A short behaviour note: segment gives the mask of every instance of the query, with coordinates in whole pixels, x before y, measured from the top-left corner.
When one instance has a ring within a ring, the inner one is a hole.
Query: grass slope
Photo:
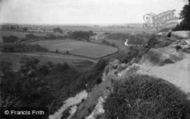
[[[171,84],[164,80],[155,78],[147,75],[136,75],[126,78],[126,79],[124,83],[119,82],[115,84],[113,93],[108,97],[104,106],[105,110],[105,115],[106,119],[188,119],[187,114],[185,109],[188,103],[186,95],[176,87],[172,84]]]

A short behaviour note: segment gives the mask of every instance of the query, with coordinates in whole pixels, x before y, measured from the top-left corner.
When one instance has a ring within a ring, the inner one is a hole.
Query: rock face
[[[190,36],[190,31],[175,31],[177,32],[173,32],[172,34],[182,38],[189,38]]]
[[[77,109],[76,105],[79,104],[82,100],[86,98],[88,94],[87,93],[85,90],[81,92],[74,97],[72,97],[68,99],[65,101],[63,106],[56,112],[52,115],[49,116],[49,119],[61,119],[62,115],[62,113],[70,107],[71,107],[71,108],[70,114],[72,115],[76,110]],[[69,116],[68,118],[70,118]]]
[[[84,102],[80,104],[75,114],[70,119],[85,119],[103,119],[102,114],[104,113],[103,104],[108,96],[110,95],[113,90],[114,83],[118,81],[123,82],[124,78],[128,77],[135,74],[144,74],[163,79],[173,84],[186,94],[190,94],[190,48],[189,31],[179,31],[181,32],[176,32],[171,35],[176,35],[183,38],[178,39],[173,37],[171,38],[167,38],[163,36],[158,36],[154,37],[149,41],[148,45],[143,48],[139,53],[139,55],[135,58],[128,64],[123,64],[118,61],[115,61],[111,63],[106,67],[102,77],[103,82],[93,88],[91,92],[89,93],[87,98]]]

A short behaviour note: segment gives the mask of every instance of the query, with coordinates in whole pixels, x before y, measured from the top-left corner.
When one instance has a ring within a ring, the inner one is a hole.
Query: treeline
[[[95,35],[96,34],[92,32],[94,31],[89,30],[91,31],[78,31],[68,32],[67,38],[79,40],[85,40],[89,41],[91,36]]]
[[[80,91],[85,89],[89,90],[97,84],[101,82],[101,77],[105,67],[107,64],[107,60],[102,60],[98,63],[89,69],[78,69],[68,65],[67,63],[61,64],[54,64],[50,62],[44,63],[42,65],[38,59],[32,58],[23,57],[20,61],[20,68],[17,70],[13,70],[10,62],[6,60],[0,60],[0,89],[1,97],[0,106],[3,107],[48,107],[50,112],[50,113],[54,113],[62,104],[64,100],[65,100],[69,97],[73,96]]]
[[[23,52],[47,52],[48,50],[49,49],[39,46],[41,45],[35,44],[26,44],[16,43],[14,44],[3,44],[0,49],[1,52],[8,53]]]
[[[26,34],[25,38],[21,39],[21,41],[25,41],[34,40],[40,40],[45,39],[43,40],[47,39],[51,39],[49,40],[54,39],[65,39],[68,37],[61,35],[57,35],[49,33],[43,36],[41,36],[33,34]]]
[[[3,43],[11,43],[20,42],[34,40],[42,40],[42,39],[44,40],[49,39],[49,40],[53,39],[51,40],[56,39],[68,39],[66,38],[70,39],[81,40],[89,41],[91,37],[95,35],[96,34],[92,31],[73,31],[71,32],[71,31],[69,32],[65,35],[61,35],[50,33],[42,35],[38,35],[31,33],[25,35],[25,38],[22,38],[22,39],[16,36],[12,35],[8,36],[5,36],[1,39],[3,39]]]
[[[176,30],[190,30],[190,0],[188,0],[188,4],[186,4],[183,8],[183,9],[180,14],[180,17],[182,20],[180,24],[176,26],[177,27],[173,29]]]
[[[50,33],[45,36],[39,36],[32,34],[26,34],[26,35],[25,39],[22,40],[24,40],[28,41],[26,40],[39,39],[66,39],[66,38],[78,40],[85,40],[89,41],[91,36],[95,35],[96,34],[92,32],[94,31],[71,31],[69,32],[65,35],[58,35],[52,34]]]
[[[2,97],[1,107],[11,107],[9,106],[18,107],[41,107],[39,106],[45,107],[51,104],[51,103],[55,97],[58,90],[54,90],[57,88],[61,88],[57,84],[57,80],[56,78],[61,74],[65,76],[61,77],[63,76],[58,77],[63,79],[61,80],[66,82],[63,83],[67,83],[65,79],[72,79],[71,75],[67,75],[68,73],[71,74],[75,73],[76,71],[68,66],[67,64],[62,64],[54,65],[54,64],[50,62],[41,65],[39,60],[38,59],[23,57],[20,61],[21,66],[19,70],[15,71],[11,68],[11,63],[4,60],[3,59],[0,63],[0,72],[2,72],[2,75],[0,76],[1,80],[0,86],[1,88],[1,99]]]
[[[123,34],[125,33],[105,33],[107,41],[108,40],[110,39],[115,40],[121,40],[126,41],[124,40],[128,39],[128,43],[132,45],[142,45],[146,43],[147,43],[147,41],[150,36],[150,35],[144,32],[140,34],[134,34],[134,35],[129,33]]]
[[[7,36],[2,37],[3,41],[3,43],[13,43],[26,41],[35,40],[50,39],[64,39],[67,37],[63,36],[59,36],[52,34],[48,34],[44,36],[41,36],[33,34],[27,34],[26,33],[25,38],[20,38],[16,36],[13,35]]]
[[[107,39],[118,40],[124,40],[128,38],[129,38],[130,34],[118,33],[105,33]]]
[[[143,45],[147,43],[148,39],[146,39],[142,37],[131,35],[129,39],[128,40],[128,44],[131,45]]]
[[[11,35],[10,36],[6,36],[2,37],[3,41],[3,43],[14,43],[19,41],[19,38],[17,36]]]
[[[0,48],[0,51],[6,53],[22,52],[44,52],[48,51],[48,49],[41,46],[37,44],[30,44],[20,43],[20,41],[18,37],[13,35],[7,37],[3,37],[3,43]],[[29,34],[30,37],[35,38],[36,36],[31,35]]]
[[[66,38],[78,40],[85,40],[89,41],[91,36],[96,35],[92,32],[94,31],[72,31],[68,32],[66,35],[62,36],[64,35],[58,35],[52,34],[50,33],[45,36],[39,36],[32,34],[26,34],[26,38],[22,40],[28,41],[26,40],[39,39],[66,39]]]
[[[102,44],[114,47],[117,47],[115,43],[111,43],[105,40],[102,40],[101,44],[102,42]]]

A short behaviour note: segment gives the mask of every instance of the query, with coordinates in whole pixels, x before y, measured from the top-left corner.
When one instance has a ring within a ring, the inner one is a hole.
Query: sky
[[[157,14],[165,11],[175,9],[176,16],[178,16],[183,7],[187,2],[186,0],[0,0],[0,23],[8,23],[31,24],[114,24],[137,23],[143,23],[143,16],[148,13],[153,13]]]

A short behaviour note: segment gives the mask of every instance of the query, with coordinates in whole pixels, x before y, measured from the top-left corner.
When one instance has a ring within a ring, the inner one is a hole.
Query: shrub
[[[38,39],[38,36],[37,36],[33,34],[26,34],[25,38],[28,39]]]
[[[105,33],[107,39],[110,39],[117,40],[115,39],[120,40],[126,40],[124,39],[130,38],[130,34],[118,33]]]
[[[166,64],[171,64],[175,62],[171,60],[173,59],[166,58],[168,59],[166,59],[158,64],[161,66],[164,66]]]
[[[178,119],[184,116],[184,115],[188,115],[186,110],[188,110],[186,105],[190,102],[187,101],[187,96],[176,87],[168,82],[162,79],[160,79],[145,75],[135,75],[127,78],[124,83],[117,82],[114,87],[113,93],[108,97],[104,105],[106,119]]]
[[[90,90],[95,85],[101,82],[101,78],[105,67],[108,63],[107,60],[100,60],[99,62],[88,69],[86,68],[84,69],[80,67],[80,69],[72,66],[74,65],[69,65],[65,63],[61,64],[53,64],[52,62],[42,63],[38,59],[29,57],[23,57],[20,61],[20,66],[18,70],[13,70],[10,62],[5,61],[0,61],[0,91],[1,95],[0,100],[1,98],[0,105],[2,107],[15,107],[17,106],[22,107],[27,107],[31,106],[35,107],[42,106],[47,106],[49,109],[49,113],[53,113],[59,109],[60,107],[67,98],[75,95],[79,92],[86,89]]]
[[[14,43],[20,39],[16,36],[10,35],[12,36],[7,37],[5,36],[2,38],[4,43]]]
[[[53,34],[48,34],[46,35],[48,39],[56,39],[56,36]]]
[[[113,43],[111,43],[105,40],[102,40],[101,44],[102,42],[102,44],[114,47],[115,47],[117,46]]]
[[[72,39],[83,40],[83,39],[89,41],[90,37],[94,35],[96,35],[91,31],[75,31],[73,32],[69,32],[67,37]]]
[[[182,50],[182,47],[179,45],[178,45],[174,48],[178,51],[179,50]]]
[[[54,28],[53,31],[56,33],[61,33],[62,35],[63,31],[61,28],[57,27],[58,28]]]
[[[17,107],[28,107],[32,106],[33,107],[48,106],[51,102],[54,96],[50,87],[49,81],[45,79],[45,75],[48,74],[43,71],[42,70],[43,66],[39,66],[39,60],[35,59],[23,58],[21,61],[22,66],[21,67],[18,71],[13,71],[10,67],[10,65],[3,65],[9,63],[2,61],[0,64],[4,68],[8,67],[7,68],[10,70],[4,70],[0,69],[1,70],[3,75],[1,76],[2,80],[0,84],[1,95],[2,99],[1,106],[4,107],[10,107],[8,106]],[[49,69],[44,69],[47,70]]]
[[[159,64],[161,56],[162,55],[158,52],[153,51],[149,51],[149,52],[146,57],[148,57],[146,58],[150,60],[149,61],[156,65]]]
[[[190,53],[190,47],[186,48],[185,49],[184,47],[183,52]]]
[[[6,44],[8,45],[4,45],[1,51],[4,52],[45,52],[49,50],[45,48],[40,46],[41,45],[36,44],[32,45],[33,44]]]
[[[133,45],[142,45],[146,43],[146,42],[142,37],[134,36],[132,35],[128,41],[128,44]]]

